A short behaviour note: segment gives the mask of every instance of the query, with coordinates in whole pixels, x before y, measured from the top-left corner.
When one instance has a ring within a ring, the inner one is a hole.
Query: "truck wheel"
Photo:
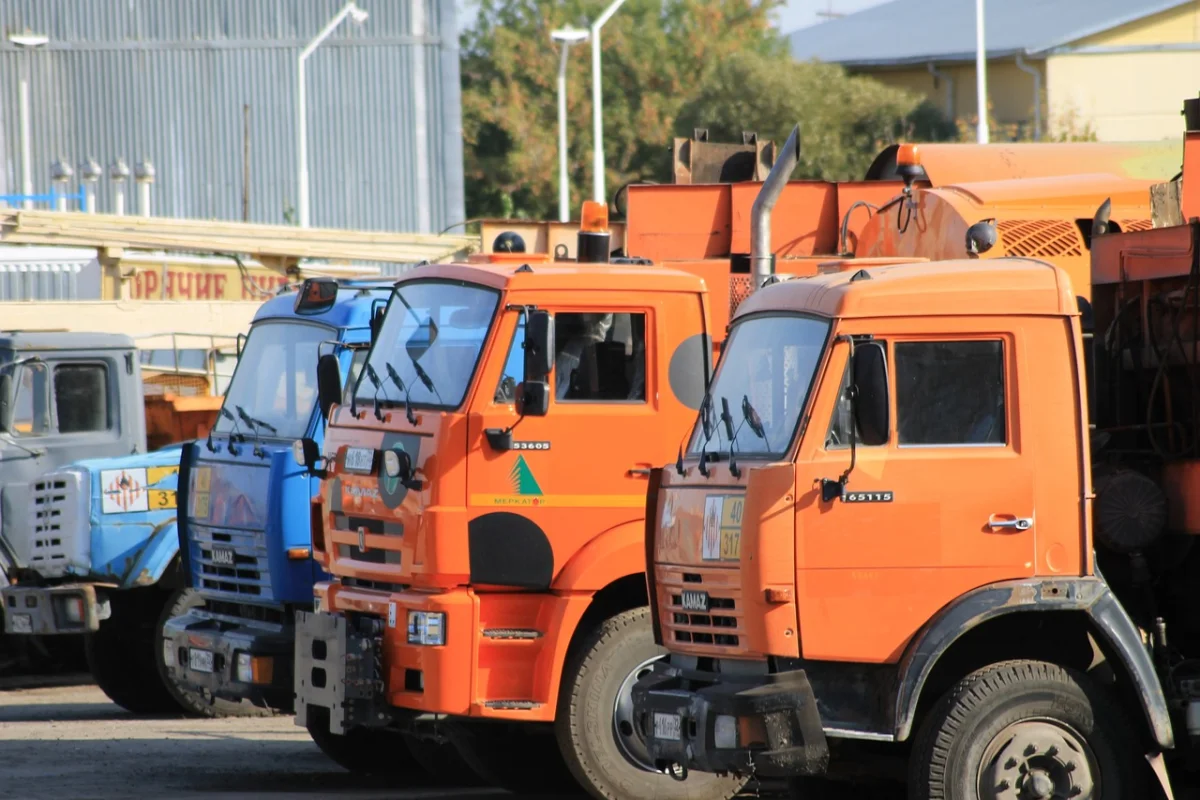
[[[237,702],[216,697],[211,702],[203,695],[172,678],[167,669],[164,659],[164,629],[167,621],[203,605],[203,599],[195,589],[179,589],[169,595],[157,619],[157,624],[154,630],[154,658],[158,679],[178,709],[190,716],[209,718],[230,717],[259,717],[270,716],[274,713],[269,709],[257,706],[246,700]]]
[[[386,730],[357,728],[344,735],[332,734],[329,729],[328,709],[310,706],[307,710],[306,727],[310,736],[324,754],[340,766],[352,773],[426,779],[426,774],[406,745],[406,737],[396,732]]]
[[[652,797],[658,800],[725,800],[736,795],[748,780],[744,777],[691,773],[686,781],[679,781],[653,770],[644,740],[633,720],[631,692],[634,684],[665,651],[654,643],[649,608],[641,607],[611,617],[587,636],[569,662],[563,679],[556,724],[559,744],[571,773],[593,796],[607,800],[635,797]]]
[[[519,796],[566,795],[578,793],[577,783],[565,765],[553,734],[535,723],[477,722],[459,722],[448,730],[459,752],[475,773],[490,785],[505,789]]]
[[[156,649],[155,622],[161,593],[154,590],[135,589],[110,594],[112,615],[101,623],[98,630],[85,636],[85,652],[89,669],[100,689],[117,705],[135,714],[158,714],[178,712],[178,705],[159,678],[156,665],[161,656],[161,647]]]
[[[1019,798],[1082,797],[1103,800],[1143,796],[1145,774],[1129,724],[1111,698],[1080,673],[1046,662],[1021,660],[999,663],[974,672],[943,696],[922,724],[910,761],[909,796],[945,800],[1012,800]]]

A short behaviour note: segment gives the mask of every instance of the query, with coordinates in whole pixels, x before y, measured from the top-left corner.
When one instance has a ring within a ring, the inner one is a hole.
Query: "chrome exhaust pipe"
[[[775,257],[772,251],[771,230],[771,213],[798,163],[801,149],[800,128],[798,123],[789,136],[752,206],[751,223],[752,229],[750,263],[754,290],[759,289],[774,271]]]

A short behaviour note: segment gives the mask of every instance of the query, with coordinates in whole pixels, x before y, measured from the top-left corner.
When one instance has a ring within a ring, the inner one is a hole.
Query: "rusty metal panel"
[[[730,251],[731,222],[730,205],[731,200],[730,185],[698,184],[694,185],[635,185],[628,188],[626,241],[628,255],[659,261],[712,258],[729,255]]]
[[[33,191],[49,191],[51,164],[61,157],[77,168],[68,191],[78,191],[78,164],[90,156],[103,166],[122,156],[131,168],[147,157],[158,171],[151,193],[152,212],[163,216],[236,220],[242,219],[243,105],[250,105],[250,222],[285,223],[293,219],[297,198],[296,64],[299,51],[339,10],[344,0],[0,0],[0,22],[7,32],[28,30],[49,36],[48,45],[26,52],[0,39],[0,194],[19,193],[21,169],[18,104],[20,76],[30,77]],[[464,219],[459,50],[455,3],[436,0],[374,0],[362,4],[371,15],[362,26],[342,23],[307,61],[307,89],[312,226],[435,233]],[[113,210],[113,184],[105,173],[98,183],[97,200],[101,212]],[[130,184],[126,197],[127,213],[138,213],[137,189]]]
[[[706,130],[697,130],[692,138],[675,138],[673,142],[673,177],[676,184],[730,183],[746,181],[764,181],[774,163],[777,151],[773,141],[760,141],[755,133],[744,132],[742,144],[732,143],[709,142]]]

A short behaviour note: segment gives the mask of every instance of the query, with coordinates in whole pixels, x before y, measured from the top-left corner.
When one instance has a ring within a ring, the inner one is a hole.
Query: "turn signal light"
[[[291,560],[306,560],[311,554],[311,549],[307,547],[295,547],[287,549],[287,558]]]

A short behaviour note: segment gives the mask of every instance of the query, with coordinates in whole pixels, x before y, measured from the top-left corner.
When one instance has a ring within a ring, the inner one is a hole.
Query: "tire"
[[[167,621],[203,605],[203,600],[197,591],[192,589],[179,589],[169,595],[158,617],[154,635],[154,658],[158,678],[178,710],[190,716],[205,718],[236,717],[260,717],[271,716],[274,712],[269,709],[255,705],[248,700],[234,701],[214,697],[211,702],[202,694],[176,681],[168,672],[163,656],[164,630]]]
[[[110,594],[111,617],[101,622],[98,630],[85,636],[85,653],[89,669],[99,687],[114,703],[135,714],[179,714],[180,707],[158,675],[157,664],[161,659],[161,647],[157,647],[155,625],[163,596],[159,590],[135,589]]]
[[[308,707],[306,719],[306,727],[310,736],[324,754],[344,769],[356,774],[411,778],[418,782],[427,782],[429,776],[409,750],[405,736],[394,731],[358,728],[345,735],[332,734],[329,730],[328,708]]]
[[[453,726],[451,735],[459,753],[472,770],[488,784],[522,796],[557,795],[578,793],[578,787],[564,761],[552,732],[534,723],[476,722],[460,722]]]
[[[1024,660],[999,663],[974,672],[943,696],[921,726],[910,761],[909,796],[929,800],[999,800],[1025,795],[1029,781],[1039,780],[1041,793],[1051,788],[1056,796],[1073,796],[1071,786],[1080,787],[1079,795],[1098,800],[1113,800],[1146,796],[1145,771],[1128,721],[1110,696],[1078,672],[1045,662]]]
[[[626,701],[623,708],[629,709],[628,692],[638,676],[667,651],[654,644],[649,608],[641,607],[616,615],[585,636],[564,672],[555,726],[559,745],[572,775],[592,796],[606,800],[620,800],[633,797],[661,800],[726,800],[738,793],[747,782],[747,777],[692,773],[682,782],[655,771],[643,760],[640,764],[633,759],[647,759],[642,741],[631,719],[622,718],[632,713],[617,707],[619,693]]]

